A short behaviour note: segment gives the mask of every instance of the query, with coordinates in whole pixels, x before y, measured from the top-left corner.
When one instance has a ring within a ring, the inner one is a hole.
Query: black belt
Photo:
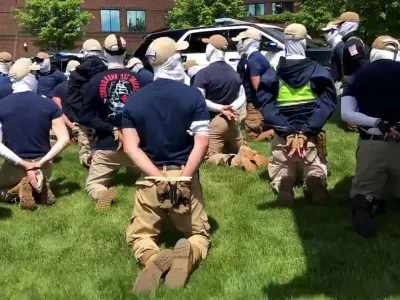
[[[172,165],[165,165],[163,166],[162,166],[157,167],[161,170],[167,171],[171,171],[182,170],[184,166]]]

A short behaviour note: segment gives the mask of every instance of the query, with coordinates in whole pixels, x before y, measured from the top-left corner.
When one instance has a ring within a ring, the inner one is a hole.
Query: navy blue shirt
[[[330,72],[335,82],[338,82],[342,80],[343,71],[342,69],[342,65],[343,53],[345,45],[344,42],[340,41],[334,48],[332,52],[330,63]]]
[[[4,142],[7,147],[23,159],[34,159],[45,156],[50,149],[50,141],[49,132],[52,126],[52,120],[62,117],[62,112],[58,106],[50,99],[44,98],[32,92],[23,92],[9,95],[0,101],[0,122],[2,123],[3,137]]]
[[[205,98],[215,103],[223,105],[228,105],[232,104],[237,97],[240,89],[241,83],[240,77],[230,65],[223,61],[219,62],[215,62],[206,67],[202,69],[196,74],[194,82],[194,87],[199,88],[205,90]]]
[[[68,90],[68,81],[64,81],[55,87],[53,91],[53,97],[56,97],[61,99],[62,110],[66,117],[72,122],[78,122],[78,118],[77,117],[71,108],[70,104],[65,100],[67,100]]]
[[[400,103],[398,100],[398,89],[400,85],[400,62],[389,60],[378,60],[361,67],[354,77],[354,79],[347,88],[344,95],[356,98],[358,104],[359,112],[371,117],[378,118],[394,123],[400,121]]]
[[[182,165],[186,164],[194,145],[194,137],[187,132],[190,129],[192,122],[209,120],[209,114],[206,107],[205,99],[199,90],[188,86],[183,83],[166,79],[158,79],[130,97],[124,108],[123,124],[123,128],[135,128],[140,138],[140,147],[156,166],[169,165]]]
[[[12,86],[10,81],[8,78],[7,74],[0,73],[0,99],[1,99],[13,93]]]
[[[96,130],[96,134],[97,140],[95,148],[99,150],[116,150],[117,146],[112,133],[113,129],[121,127],[122,110],[126,102],[131,95],[136,92],[145,85],[142,81],[140,76],[126,69],[110,69],[98,74],[90,80],[89,84],[83,86],[81,91],[83,96],[82,111],[80,118],[81,124],[87,126]]]
[[[257,51],[249,55],[249,56],[246,60],[245,58],[240,61],[238,66],[238,72],[243,72],[243,74],[240,74],[243,81],[243,85],[245,89],[246,93],[246,97],[249,102],[257,101],[256,91],[253,86],[251,82],[251,77],[260,77],[270,68],[270,64],[264,55],[263,56],[261,52]],[[240,71],[239,69],[240,64]]]
[[[38,72],[37,79],[38,77],[38,86],[37,91],[38,95],[42,96],[43,95],[47,97],[48,98],[52,98],[53,96],[53,91],[56,86],[66,80],[66,78],[64,74],[60,71],[52,68],[49,72],[45,73]]]

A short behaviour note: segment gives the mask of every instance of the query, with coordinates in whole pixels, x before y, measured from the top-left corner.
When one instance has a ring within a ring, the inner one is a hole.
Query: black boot
[[[361,236],[365,238],[371,238],[376,236],[377,232],[373,217],[375,214],[372,209],[373,205],[371,205],[373,201],[372,201],[365,196],[361,195],[356,195],[351,201],[351,205],[352,219],[354,230]]]

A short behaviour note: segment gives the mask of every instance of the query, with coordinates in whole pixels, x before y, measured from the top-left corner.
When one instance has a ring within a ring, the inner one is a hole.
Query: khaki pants
[[[230,121],[222,116],[218,115],[211,120],[210,125],[209,142],[209,146],[205,161],[212,164],[219,165],[226,165],[227,160],[234,154],[238,153],[240,147],[244,144],[242,136],[235,121]]]
[[[272,157],[269,163],[268,168],[269,175],[271,179],[271,185],[275,191],[279,192],[281,180],[286,177],[297,178],[298,172],[301,173],[304,181],[309,177],[317,177],[322,179],[326,185],[327,169],[325,158],[320,159],[316,143],[313,139],[307,141],[306,159],[301,159],[297,154],[290,158],[287,157],[288,152],[286,148],[286,139],[275,135],[271,143]]]
[[[264,121],[262,114],[256,109],[252,103],[248,103],[247,106],[247,113],[245,121],[245,125],[246,133],[248,140],[255,140],[263,131],[263,119]]]
[[[23,178],[27,176],[26,172],[24,169],[6,161],[0,168],[0,191],[6,191],[18,185]],[[43,173],[46,178],[50,179],[52,172],[52,163],[48,162],[43,167]]]
[[[394,182],[395,189],[394,192],[394,196],[400,199],[400,162],[398,158],[400,151],[400,143],[393,141],[381,141],[359,140],[358,144],[358,148],[356,156],[356,168],[355,177],[353,180],[351,192],[351,199],[358,194],[365,196],[371,196],[380,199],[385,199],[388,195],[388,183],[391,178]]]
[[[155,183],[142,177],[136,183],[136,187],[135,202],[132,216],[130,220],[130,224],[127,229],[126,236],[127,243],[131,246],[135,257],[138,261],[143,263],[141,259],[144,253],[149,250],[160,251],[158,246],[160,234],[162,233],[165,219],[169,215],[178,230],[184,234],[191,244],[199,249],[203,260],[207,256],[209,245],[209,230],[210,228],[207,215],[205,211],[202,192],[202,188],[197,175],[192,178],[191,190],[192,194],[190,208],[189,212],[182,214],[177,213],[173,209],[165,210],[160,208],[161,204],[158,199]],[[181,170],[175,171],[162,171],[167,176],[180,176]]]
[[[86,183],[86,191],[93,199],[97,199],[98,193],[104,191],[108,189],[111,183],[113,176],[116,175],[121,167],[134,167],[133,163],[130,159],[125,153],[121,151],[105,150],[95,150]]]
[[[91,145],[92,139],[90,136],[90,129],[86,127],[82,126],[80,126],[78,134],[79,155],[79,160],[82,165],[85,165],[90,166],[90,163],[92,159],[92,154]]]

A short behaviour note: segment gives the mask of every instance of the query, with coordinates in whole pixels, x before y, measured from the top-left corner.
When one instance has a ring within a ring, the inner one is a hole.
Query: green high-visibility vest
[[[290,86],[282,80],[280,80],[280,84],[279,91],[277,99],[278,107],[282,107],[298,105],[304,104],[316,101],[316,94],[311,90],[310,82],[298,88],[294,88]]]

